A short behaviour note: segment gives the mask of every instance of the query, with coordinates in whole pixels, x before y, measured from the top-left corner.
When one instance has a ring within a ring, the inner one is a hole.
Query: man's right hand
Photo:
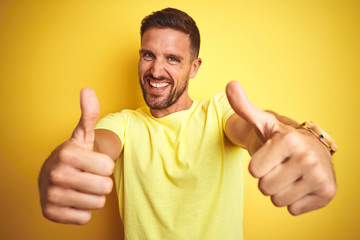
[[[44,163],[39,176],[39,185],[41,205],[43,214],[48,219],[56,222],[72,224],[85,224],[91,219],[91,210],[101,209],[105,203],[105,195],[111,192],[113,185],[111,177],[114,167],[114,161],[107,155],[93,151],[95,135],[94,128],[99,115],[99,103],[95,93],[91,88],[84,88],[81,92],[81,118],[70,139],[56,148]]]

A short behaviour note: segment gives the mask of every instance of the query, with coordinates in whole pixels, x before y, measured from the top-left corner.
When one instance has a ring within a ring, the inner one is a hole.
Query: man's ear
[[[195,77],[197,73],[199,68],[200,68],[202,61],[202,59],[201,58],[197,58],[190,64],[192,64],[190,72],[190,76],[188,77],[193,78]]]

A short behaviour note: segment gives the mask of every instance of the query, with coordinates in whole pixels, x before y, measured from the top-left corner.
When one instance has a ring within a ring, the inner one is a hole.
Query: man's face
[[[176,103],[182,96],[185,91],[187,91],[189,78],[195,76],[198,67],[194,66],[191,56],[190,45],[190,40],[188,35],[182,32],[168,28],[163,29],[155,28],[149,28],[143,35],[141,43],[141,48],[139,52],[140,56],[138,67],[138,71],[140,83],[145,101],[150,108],[155,110],[164,109]]]

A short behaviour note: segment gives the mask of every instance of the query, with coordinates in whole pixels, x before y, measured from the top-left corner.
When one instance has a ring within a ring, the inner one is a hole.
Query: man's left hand
[[[281,122],[272,114],[264,111],[258,108],[250,102],[240,84],[236,82],[230,82],[227,87],[226,92],[230,103],[235,112],[239,116],[252,126],[256,133],[263,143],[252,156],[249,166],[249,170],[252,175],[259,179],[259,188],[264,195],[270,196],[274,205],[280,207],[287,206],[289,212],[293,215],[299,215],[325,206],[332,200],[336,193],[336,185],[335,176],[332,165],[331,155],[327,147],[323,144],[312,134],[306,130],[302,129],[297,129]]]

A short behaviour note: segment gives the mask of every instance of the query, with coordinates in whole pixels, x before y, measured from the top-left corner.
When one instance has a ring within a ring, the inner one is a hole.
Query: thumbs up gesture
[[[99,113],[99,103],[95,93],[91,88],[84,88],[81,92],[81,118],[70,139],[56,148],[45,162],[41,170],[39,177],[39,185],[41,205],[44,216],[51,220],[56,222],[78,224],[85,224],[91,219],[91,210],[99,209],[103,207],[105,203],[105,195],[110,193],[112,189],[113,183],[110,177],[113,171],[114,163],[112,159],[105,154],[99,153],[93,151],[95,135],[94,129]]]
[[[233,81],[228,84],[226,91],[229,102],[236,114],[236,120],[228,121],[230,126],[226,126],[226,132],[230,139],[236,142],[239,138],[238,142],[248,150],[252,156],[249,166],[249,171],[254,177],[259,179],[259,188],[264,195],[270,196],[272,201],[275,206],[282,207],[287,206],[289,212],[293,215],[297,215],[323,207],[327,205],[335,195],[336,191],[336,183],[331,161],[331,155],[328,149],[313,135],[307,131],[302,129],[297,129],[286,124],[292,120],[263,111],[251,103],[239,83]],[[247,135],[245,138],[243,134]]]

